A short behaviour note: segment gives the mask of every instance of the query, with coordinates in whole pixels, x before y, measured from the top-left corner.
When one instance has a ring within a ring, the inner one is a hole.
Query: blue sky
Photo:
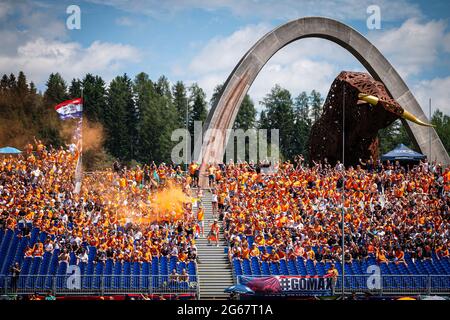
[[[215,86],[224,81],[244,53],[264,34],[279,25],[296,18],[307,16],[325,16],[343,21],[359,31],[375,44],[401,74],[426,111],[428,98],[433,98],[433,106],[450,114],[450,5],[450,1],[376,0],[165,0],[138,0],[134,1],[116,0],[55,1],[45,0],[30,0],[18,1],[0,0],[0,73],[23,71],[41,89],[45,89],[45,82],[50,72],[60,72],[68,82],[74,77],[81,77],[88,72],[101,75],[107,81],[124,72],[132,76],[143,70],[154,80],[164,73],[171,81],[183,80],[188,84],[196,82],[205,89],[209,98]],[[278,52],[263,69],[250,90],[251,97],[257,102],[277,83],[287,88],[295,95],[302,91],[320,90],[325,96],[335,76],[342,70],[365,70],[354,57],[335,44],[320,39],[308,39],[295,42]],[[66,28],[67,8],[72,3],[81,8],[81,30],[70,30]],[[368,30],[366,22],[369,15],[366,10],[369,5],[379,5],[381,16],[381,30]]]

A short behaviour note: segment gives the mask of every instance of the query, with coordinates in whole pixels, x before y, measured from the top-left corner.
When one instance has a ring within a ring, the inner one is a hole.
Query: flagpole
[[[345,172],[345,115],[345,100],[346,96],[345,87],[344,85],[343,91],[342,120],[342,156],[343,176],[343,180],[342,203],[342,231],[341,229],[342,235],[342,241],[341,245],[342,249],[342,262],[341,266],[342,282],[342,299],[344,299],[345,295],[345,237]]]
[[[77,194],[79,193],[81,188],[82,172],[82,155],[83,147],[82,149],[83,137],[83,110],[82,110],[78,124],[79,134],[79,143],[77,144],[80,148],[76,166],[75,173],[75,182],[74,193]],[[81,88],[81,97],[82,105],[84,105],[83,88]]]

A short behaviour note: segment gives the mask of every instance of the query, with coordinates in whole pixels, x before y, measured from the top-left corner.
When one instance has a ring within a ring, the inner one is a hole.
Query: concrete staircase
[[[229,297],[229,294],[223,292],[224,289],[234,284],[232,269],[224,249],[227,247],[223,236],[223,232],[222,228],[220,229],[219,248],[213,242],[209,246],[206,238],[214,219],[212,215],[211,193],[205,188],[202,202],[205,212],[204,218],[205,230],[205,238],[199,238],[196,242],[198,250],[199,263],[197,265],[199,284],[199,291],[200,299],[225,299]]]

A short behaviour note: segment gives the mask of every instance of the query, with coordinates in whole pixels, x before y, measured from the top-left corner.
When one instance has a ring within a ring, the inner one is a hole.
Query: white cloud
[[[73,42],[64,42],[48,40],[41,38],[25,43],[17,49],[17,53],[14,56],[0,55],[0,70],[7,73],[12,72],[16,73],[19,70],[23,70],[31,80],[37,83],[44,83],[50,72],[59,72],[68,81],[74,77],[82,77],[88,72],[102,75],[108,81],[120,71],[122,70],[125,62],[137,62],[140,56],[138,50],[132,46],[120,44],[95,41],[88,47],[84,48],[79,43]]]
[[[369,33],[368,37],[375,45],[391,62],[402,77],[407,78],[413,75],[416,75],[426,68],[431,66],[437,61],[441,47],[445,47],[445,38],[450,39],[450,34],[445,33],[447,23],[443,21],[431,21],[423,23],[416,19],[409,19],[403,23],[400,27],[385,31],[376,31]],[[450,44],[447,42],[448,48],[450,50]]]
[[[374,4],[374,0],[301,0],[217,0],[213,1],[209,0],[140,0],[131,2],[126,0],[88,0],[91,2],[112,6],[128,12],[136,12],[158,18],[170,16],[180,12],[195,9],[202,9],[207,11],[211,11],[223,9],[229,10],[233,15],[244,17],[252,16],[267,19],[293,19],[304,16],[326,16],[338,19],[363,20],[367,19],[368,15],[366,11],[367,7]],[[379,0],[375,2],[380,7],[383,20],[405,19],[409,17],[417,17],[422,15],[417,5],[407,0]]]
[[[450,116],[450,103],[449,105],[450,97],[450,75],[449,77],[439,78],[435,78],[431,80],[425,80],[421,81],[412,87],[411,90],[421,106],[428,118],[429,110],[429,99],[432,98],[432,112],[437,109],[439,109]]]
[[[116,24],[120,26],[124,26],[128,27],[133,26],[135,21],[129,17],[125,16],[121,17],[120,17],[115,20]]]
[[[205,46],[200,51],[198,55],[193,59],[188,67],[190,71],[201,74],[209,72],[214,72],[232,69],[240,59],[250,48],[254,43],[266,33],[272,29],[269,25],[263,24],[256,25],[250,25],[236,31],[229,36],[225,37],[216,37],[207,42]]]
[[[9,13],[10,9],[10,5],[8,3],[4,2],[2,3],[0,3],[0,19],[2,19]]]
[[[450,53],[450,33],[446,35],[443,40],[443,46],[445,51],[449,53]]]

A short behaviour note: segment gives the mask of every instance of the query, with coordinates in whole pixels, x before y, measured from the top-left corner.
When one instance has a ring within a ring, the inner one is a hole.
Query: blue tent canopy
[[[0,148],[0,154],[17,154],[21,153],[21,151],[15,148],[7,146],[7,147]]]
[[[413,150],[412,150],[403,144],[399,144],[396,148],[381,156],[381,160],[384,161],[391,160],[389,161],[402,160],[415,161],[422,160],[426,158],[426,156]]]

